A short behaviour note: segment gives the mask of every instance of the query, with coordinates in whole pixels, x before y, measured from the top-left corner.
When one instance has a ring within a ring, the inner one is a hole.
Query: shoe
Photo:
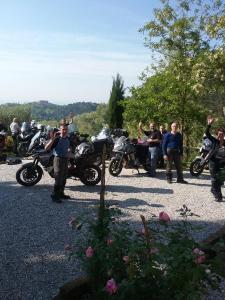
[[[167,183],[172,184],[172,179],[167,179]]]
[[[62,203],[62,200],[57,196],[53,194],[51,196],[53,202],[60,203]]]
[[[188,184],[188,182],[184,180],[177,180],[177,183],[186,184]]]
[[[218,202],[222,202],[222,200],[223,202],[222,197],[215,197],[215,201]]]
[[[62,194],[60,197],[60,198],[65,199],[70,199],[72,198],[68,195]]]

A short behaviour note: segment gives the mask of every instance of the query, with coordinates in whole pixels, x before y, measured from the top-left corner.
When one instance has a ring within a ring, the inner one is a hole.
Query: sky
[[[138,31],[144,24],[152,19],[153,13],[153,8],[159,5],[159,0],[104,0],[0,0],[0,104],[8,102],[24,103],[31,101],[47,100],[56,104],[66,104],[79,101],[88,101],[100,103],[108,102],[112,85],[113,78],[118,73],[122,76],[125,88],[140,84],[139,77],[144,70],[151,62],[151,51],[144,46],[144,35]]]

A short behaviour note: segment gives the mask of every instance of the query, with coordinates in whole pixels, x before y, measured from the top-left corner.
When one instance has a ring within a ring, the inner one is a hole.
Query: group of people
[[[167,132],[165,131],[163,126],[160,126],[160,130],[156,130],[154,122],[149,124],[149,130],[144,130],[142,122],[140,122],[139,127],[140,133],[144,133],[148,137],[147,141],[149,144],[149,154],[150,168],[148,173],[150,177],[156,177],[156,171],[158,155],[162,152],[162,156],[166,163],[166,178],[168,183],[172,183],[172,164],[174,163],[177,173],[177,182],[185,184],[189,183],[183,178],[182,164],[183,148],[183,141],[182,134],[178,130],[178,125],[175,121],[171,125],[171,131]],[[205,136],[211,141],[212,145],[209,156],[209,169],[211,177],[211,193],[213,194],[215,201],[222,202],[223,198],[222,194],[221,187],[224,183],[224,179],[221,174],[221,169],[225,168],[225,129],[221,127],[216,129],[216,136],[214,136],[210,133],[210,129],[212,124],[215,120],[210,116],[208,116],[207,121],[207,126],[205,132]]]
[[[171,131],[167,132],[162,124],[160,127],[160,130],[157,130],[153,122],[149,124],[149,130],[144,130],[142,121],[139,124],[139,129],[140,133],[144,133],[147,137],[147,141],[146,141],[149,145],[149,153],[148,151],[150,167],[148,173],[150,177],[156,177],[156,173],[157,163],[159,157],[161,154],[161,159],[165,160],[166,164],[166,174],[167,182],[171,184],[172,182],[172,164],[174,163],[177,173],[177,182],[180,183],[185,184],[189,183],[183,178],[182,164],[183,148],[183,138],[181,134],[178,130],[178,125],[175,121],[171,125]]]
[[[172,168],[173,162],[176,169],[177,175],[177,183],[185,184],[189,183],[185,180],[184,180],[182,167],[183,145],[183,139],[182,135],[179,131],[177,122],[172,122],[170,131],[166,131],[163,125],[160,126],[159,130],[156,129],[155,123],[151,122],[149,125],[149,130],[145,130],[141,121],[138,126],[140,134],[144,134],[147,138],[146,141],[149,146],[148,153],[150,165],[148,173],[149,177],[156,177],[156,170],[159,157],[161,157],[161,163],[166,163],[166,178],[168,183],[172,184]],[[64,192],[67,176],[68,154],[71,147],[69,138],[68,137],[68,125],[71,123],[63,119],[60,123],[60,127],[59,131],[53,131],[45,147],[46,150],[53,150],[54,156],[54,166],[55,182],[53,192],[51,196],[53,201],[55,202],[62,203],[61,199],[68,199],[70,196],[65,195]],[[220,127],[216,131],[216,137],[209,132],[214,119],[210,116],[207,117],[207,126],[205,131],[205,135],[212,143],[212,149],[210,152],[209,167],[211,178],[211,192],[217,202],[222,202],[222,196],[221,187],[223,184],[224,179],[220,176],[220,170],[225,167],[225,129]],[[17,118],[14,118],[12,123],[10,125],[13,141],[13,151],[17,154],[17,138],[21,130]],[[0,131],[7,131],[6,127],[0,119]],[[35,125],[33,121],[32,126]]]

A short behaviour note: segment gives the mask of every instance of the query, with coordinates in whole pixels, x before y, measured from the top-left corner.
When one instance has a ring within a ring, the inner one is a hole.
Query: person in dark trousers
[[[162,146],[164,138],[164,137],[167,133],[167,130],[165,130],[165,126],[164,125],[160,125],[159,130],[161,134],[162,139],[160,143],[159,152],[158,164],[160,168],[164,168],[164,160]]]
[[[209,154],[210,159],[209,160],[209,167],[211,178],[211,191],[214,196],[215,200],[215,201],[220,202],[222,201],[222,196],[221,187],[223,184],[223,179],[221,179],[219,175],[219,170],[220,172],[221,168],[225,167],[225,142],[224,138],[225,136],[225,132],[224,128],[217,128],[216,133],[217,137],[213,137],[210,132],[211,124],[213,123],[214,119],[210,116],[208,116],[207,121],[207,125],[205,133],[206,137],[212,142],[212,149]]]
[[[174,163],[177,173],[177,183],[181,183],[185,184],[189,183],[183,179],[182,161],[183,149],[183,140],[182,136],[180,132],[178,132],[178,124],[174,121],[171,125],[171,132],[167,133],[164,137],[162,148],[163,150],[163,155],[166,162],[166,175],[167,181],[168,183],[172,183],[172,165],[174,161]]]
[[[53,149],[54,159],[53,163],[55,180],[54,189],[52,194],[51,197],[54,202],[61,203],[61,199],[70,199],[70,196],[64,194],[64,189],[66,184],[68,168],[68,159],[70,146],[70,142],[68,137],[67,134],[68,130],[67,126],[61,124],[60,129],[60,133],[56,132],[55,132],[53,136],[47,143],[45,147],[46,150],[50,150]]]
[[[10,125],[10,129],[12,134],[13,144],[13,152],[16,154],[18,154],[17,148],[18,144],[18,141],[17,140],[21,130],[20,126],[19,126],[17,118],[13,118],[13,122]]]
[[[148,138],[147,141],[149,144],[149,151],[148,153],[149,155],[150,169],[148,173],[150,177],[156,177],[156,173],[157,163],[159,153],[159,149],[161,138],[162,140],[161,134],[157,129],[156,131],[155,125],[154,123],[150,123],[149,126],[150,130],[148,131],[147,131],[143,129],[143,124],[141,121],[139,124],[139,130],[140,132],[145,134]]]

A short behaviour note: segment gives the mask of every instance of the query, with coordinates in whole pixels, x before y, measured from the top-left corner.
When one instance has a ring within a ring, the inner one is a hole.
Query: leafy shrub
[[[87,240],[75,254],[82,258],[92,289],[94,299],[103,300],[109,299],[122,300],[162,300],[167,299],[184,300],[194,300],[201,299],[206,291],[209,284],[216,288],[217,284],[217,277],[210,268],[207,262],[207,256],[202,249],[194,240],[190,234],[190,230],[193,230],[192,226],[187,220],[189,216],[196,216],[185,205],[178,211],[183,219],[179,222],[172,222],[166,212],[161,212],[157,220],[155,215],[148,221],[141,215],[143,230],[139,231],[134,230],[126,223],[117,218],[121,212],[114,208],[104,208],[101,215],[95,223],[91,224],[85,235]],[[77,219],[72,219],[69,224],[74,228],[81,229],[83,224]],[[67,246],[66,250],[70,251],[73,249]]]

